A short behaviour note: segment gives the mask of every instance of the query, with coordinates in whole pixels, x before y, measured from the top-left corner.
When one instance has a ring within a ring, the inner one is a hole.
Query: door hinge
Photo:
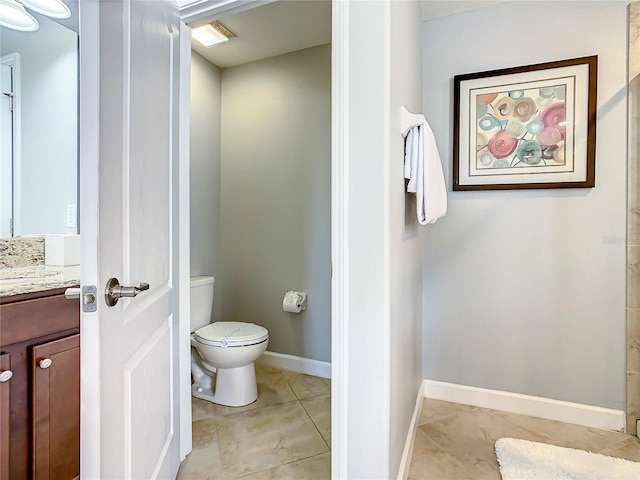
[[[9,98],[9,109],[12,113],[14,110],[14,94],[10,92],[8,93],[2,93],[5,95]]]

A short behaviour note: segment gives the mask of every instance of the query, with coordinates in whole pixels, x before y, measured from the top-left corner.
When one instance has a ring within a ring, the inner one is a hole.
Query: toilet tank
[[[195,276],[190,278],[190,331],[192,332],[207,325],[211,322],[215,280],[213,276]]]

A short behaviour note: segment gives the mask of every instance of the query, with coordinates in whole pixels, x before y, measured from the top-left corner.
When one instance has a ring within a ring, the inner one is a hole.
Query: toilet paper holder
[[[307,293],[305,292],[291,291],[287,291],[285,294],[283,304],[287,304],[291,305],[295,303],[298,308],[302,311],[306,310]]]

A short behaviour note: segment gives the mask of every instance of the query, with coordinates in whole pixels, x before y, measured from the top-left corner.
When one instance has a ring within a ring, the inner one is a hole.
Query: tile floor
[[[258,401],[245,407],[231,408],[193,399],[193,450],[181,465],[177,478],[199,480],[238,478],[268,480],[282,479],[291,480],[330,480],[330,430],[330,380],[260,366],[256,366],[259,394]],[[640,462],[640,439],[633,436],[492,410],[429,399],[425,399],[420,419],[408,476],[409,480],[486,479],[501,479],[494,449],[495,440],[502,437],[514,437],[585,450]]]
[[[554,421],[429,399],[425,399],[416,436],[408,478],[412,480],[447,479],[501,479],[493,445],[498,438],[509,437],[542,442],[560,446],[585,450],[640,462],[640,439],[626,434],[599,430]]]
[[[283,479],[330,479],[330,433],[331,429],[330,410],[330,380],[256,365],[259,396],[257,401],[245,407],[226,407],[193,398],[193,450],[181,464],[177,478],[198,480],[244,478],[252,480]]]

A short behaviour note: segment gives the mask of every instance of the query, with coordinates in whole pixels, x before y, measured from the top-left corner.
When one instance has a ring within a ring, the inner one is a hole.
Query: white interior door
[[[165,1],[120,1],[116,2],[82,2],[80,27],[81,47],[81,198],[82,284],[96,283],[98,290],[98,312],[83,313],[81,319],[82,377],[81,478],[111,478],[126,479],[174,478],[179,465],[179,362],[177,228],[178,182],[178,151],[179,21],[174,6]],[[115,306],[107,306],[103,292],[110,277],[116,277],[123,286],[151,285],[134,298],[121,298]],[[97,105],[92,105],[92,95],[97,95]],[[97,80],[91,77],[92,70],[98,72]],[[97,26],[98,36],[91,27]]]
[[[13,150],[13,102],[12,69],[9,65],[0,64],[0,238],[7,238],[13,236],[12,227],[13,208],[12,204]]]

